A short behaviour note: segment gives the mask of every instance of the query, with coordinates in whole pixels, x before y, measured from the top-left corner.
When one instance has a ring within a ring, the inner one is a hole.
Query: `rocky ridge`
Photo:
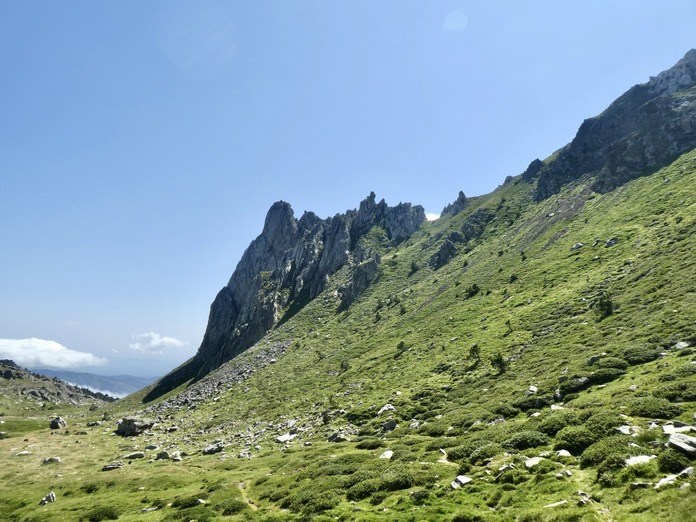
[[[573,140],[559,151],[554,159],[545,164],[536,159],[522,176],[528,182],[537,181],[535,199],[539,201],[557,193],[566,183],[594,177],[593,190],[604,193],[624,184],[632,179],[653,173],[696,145],[696,49],[692,49],[673,67],[652,78],[646,83],[634,86],[621,96],[599,115],[584,121]]]
[[[305,212],[298,220],[288,202],[279,201],[273,204],[267,214],[262,232],[248,247],[227,284],[218,294],[211,306],[207,328],[200,348],[192,359],[161,380],[145,400],[156,398],[186,381],[204,376],[249,348],[278,323],[289,318],[324,289],[330,277],[345,265],[351,267],[351,282],[342,289],[342,304],[347,306],[376,278],[380,256],[361,240],[375,227],[382,227],[391,244],[397,244],[408,237],[426,221],[424,207],[404,202],[390,208],[383,199],[377,203],[375,194],[371,193],[358,208],[323,220],[311,212]]]

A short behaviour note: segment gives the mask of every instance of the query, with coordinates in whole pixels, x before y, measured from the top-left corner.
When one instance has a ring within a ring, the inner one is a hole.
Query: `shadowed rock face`
[[[591,177],[595,179],[592,189],[601,193],[607,192],[635,178],[653,173],[696,145],[696,50],[691,50],[675,66],[650,79],[647,83],[634,86],[609,106],[602,114],[584,121],[572,142],[559,151],[555,160],[542,167],[531,168],[522,176],[526,181],[538,180],[535,198],[541,200],[555,194],[568,182]]]
[[[395,244],[407,238],[425,222],[424,208],[405,203],[390,208],[383,200],[376,202],[375,194],[371,193],[356,209],[323,220],[308,211],[297,220],[290,205],[282,200],[273,204],[267,214],[262,233],[249,245],[226,286],[219,292],[211,306],[207,328],[198,353],[189,361],[165,377],[144,400],[149,401],[190,379],[203,376],[246,350],[259,340],[284,317],[297,311],[321,293],[331,275],[348,263],[357,271],[342,301],[347,304],[356,298],[376,276],[379,256],[358,247],[359,240],[375,226],[383,227],[389,239]]]

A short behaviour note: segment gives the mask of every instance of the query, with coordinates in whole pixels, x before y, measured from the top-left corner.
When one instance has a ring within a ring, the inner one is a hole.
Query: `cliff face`
[[[584,121],[572,142],[559,151],[556,158],[543,167],[534,161],[522,177],[528,181],[538,179],[535,198],[540,201],[559,191],[562,186],[569,182],[590,177],[594,177],[593,189],[598,192],[608,192],[632,179],[653,173],[696,145],[696,50],[691,50],[675,66],[650,79],[647,83],[634,86],[608,107],[602,114]]]
[[[417,230],[426,220],[423,207],[405,203],[390,208],[383,200],[376,202],[375,194],[371,193],[357,209],[322,220],[309,211],[297,219],[288,203],[281,201],[273,204],[267,214],[262,233],[249,245],[226,286],[220,290],[211,306],[207,328],[201,345],[195,357],[165,377],[146,400],[156,397],[190,379],[205,375],[250,347],[279,322],[293,314],[322,291],[330,277],[346,264],[352,267],[352,282],[344,290],[342,301],[345,307],[362,292],[377,275],[379,255],[359,246],[359,241],[375,226],[383,227],[391,243],[398,244]]]

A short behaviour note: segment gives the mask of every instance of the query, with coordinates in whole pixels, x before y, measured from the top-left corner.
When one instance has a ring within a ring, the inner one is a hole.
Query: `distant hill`
[[[28,403],[43,405],[70,405],[77,406],[101,404],[112,399],[95,390],[91,390],[65,382],[52,376],[42,375],[20,367],[10,360],[0,360],[0,407],[4,407],[9,404]]]
[[[87,373],[62,370],[46,369],[33,369],[36,373],[50,377],[56,377],[66,382],[95,391],[107,394],[116,397],[123,397],[139,390],[147,386],[156,380],[158,377],[139,377],[128,375],[104,376]]]

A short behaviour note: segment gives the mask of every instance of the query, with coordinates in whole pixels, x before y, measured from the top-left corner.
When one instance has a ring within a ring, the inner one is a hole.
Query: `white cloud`
[[[72,350],[55,341],[33,338],[28,339],[0,339],[0,358],[11,359],[20,366],[31,368],[49,367],[56,368],[77,368],[85,366],[101,366],[107,364],[107,360],[89,353]]]
[[[427,221],[434,221],[438,219],[439,219],[440,215],[438,214],[431,213],[427,213],[425,214]]]
[[[158,333],[154,332],[146,332],[132,336],[132,341],[129,345],[131,349],[151,354],[163,354],[165,349],[180,348],[187,346],[188,343],[177,339],[173,337],[162,336]]]
[[[468,24],[468,18],[464,12],[460,9],[455,10],[447,14],[444,21],[443,28],[446,31],[457,32],[461,32],[465,30]]]

